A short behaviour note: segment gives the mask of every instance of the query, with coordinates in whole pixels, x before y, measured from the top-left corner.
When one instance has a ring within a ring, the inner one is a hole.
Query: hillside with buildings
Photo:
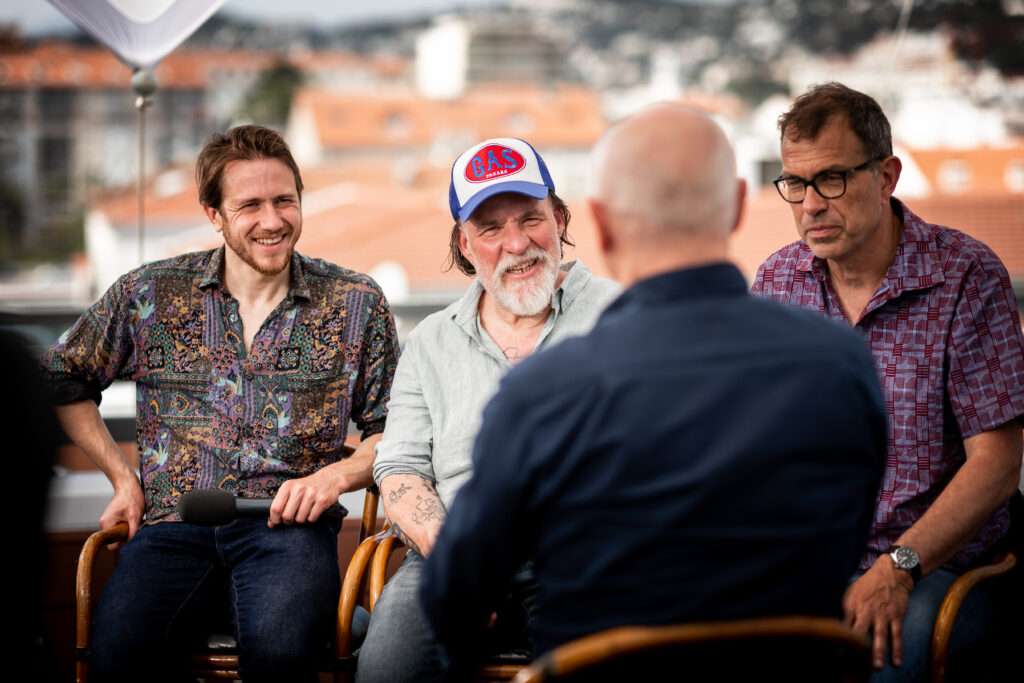
[[[748,276],[771,250],[795,238],[788,211],[769,185],[780,168],[775,120],[794,94],[817,82],[836,79],[875,95],[891,118],[904,169],[898,193],[930,220],[963,228],[992,244],[1006,260],[1016,281],[1024,281],[1024,255],[1017,247],[1024,214],[1024,81],[1007,62],[964,57],[961,35],[938,20],[938,2],[926,3],[911,27],[933,21],[932,30],[895,31],[901,16],[893,9],[815,15],[816,33],[792,17],[813,2],[717,3],[525,0],[488,8],[336,29],[246,23],[218,15],[155,70],[160,87],[147,114],[146,236],[142,252],[147,261],[218,242],[198,208],[190,169],[196,153],[208,133],[247,120],[284,129],[308,180],[302,250],[376,275],[395,304],[444,303],[466,286],[463,276],[442,270],[446,254],[448,165],[460,149],[485,136],[526,137],[543,150],[562,193],[575,211],[572,229],[579,253],[594,263],[596,257],[584,197],[588,151],[607,124],[653,101],[679,100],[707,110],[721,122],[736,146],[741,173],[753,189],[745,227],[735,242],[735,254]],[[44,252],[58,242],[84,252],[74,267],[38,277],[17,273],[0,286],[2,297],[60,296],[90,299],[138,261],[136,177],[138,166],[137,115],[128,86],[130,71],[104,49],[83,40],[8,40],[0,58],[0,212],[3,256]],[[841,37],[823,45],[824,17],[847,27]]]

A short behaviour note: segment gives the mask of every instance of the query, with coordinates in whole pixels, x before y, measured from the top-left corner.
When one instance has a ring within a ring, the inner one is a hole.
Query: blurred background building
[[[589,149],[607,124],[653,101],[678,100],[706,109],[718,118],[737,146],[741,171],[755,191],[735,252],[748,276],[765,255],[794,237],[784,206],[768,190],[779,170],[777,116],[808,85],[834,78],[875,95],[889,114],[906,169],[898,191],[929,219],[971,231],[1001,252],[1016,282],[1024,281],[1024,263],[1013,249],[1024,195],[1024,28],[1024,3],[1007,1],[830,3],[808,0],[733,1],[613,0],[406,1],[400,13],[344,17],[328,3],[309,0],[270,10],[270,3],[229,3],[155,70],[159,86],[147,119],[146,261],[217,243],[196,203],[190,165],[209,133],[248,120],[283,129],[310,183],[302,251],[380,275],[393,304],[442,304],[462,291],[466,279],[443,270],[448,165],[460,149],[483,137],[505,135],[528,138],[543,151],[574,214],[579,252],[599,268],[582,199]],[[137,116],[128,86],[131,73],[110,52],[52,17],[48,29],[7,24],[0,37],[0,300],[57,299],[84,305],[138,261],[134,183],[138,167]]]

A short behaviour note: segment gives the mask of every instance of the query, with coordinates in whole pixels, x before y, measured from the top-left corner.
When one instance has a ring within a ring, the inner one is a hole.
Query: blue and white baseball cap
[[[542,158],[530,144],[518,138],[492,138],[484,141],[463,152],[453,163],[449,196],[452,217],[461,222],[466,221],[480,204],[494,195],[507,192],[522,194],[537,199],[542,199],[555,190],[554,183]]]

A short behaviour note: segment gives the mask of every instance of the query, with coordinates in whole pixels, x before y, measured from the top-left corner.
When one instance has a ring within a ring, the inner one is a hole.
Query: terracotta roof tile
[[[398,186],[393,179],[391,162],[377,158],[314,168],[305,172],[307,210],[299,248],[304,254],[323,258],[366,273],[386,261],[400,263],[408,278],[412,292],[460,291],[469,280],[456,270],[444,272],[451,218],[446,205],[447,169],[426,166],[411,186]],[[1013,280],[1024,281],[1024,199],[1017,197],[939,197],[909,201],[911,208],[927,220],[959,229],[990,245],[1005,262]],[[731,254],[750,281],[764,258],[797,238],[791,212],[772,190],[766,189],[752,194],[740,229],[731,245]],[[151,197],[147,202],[147,223],[170,224],[177,221],[182,229],[201,225],[204,221],[193,186],[166,198]],[[599,252],[590,214],[583,202],[573,202],[570,234],[577,247],[566,249],[566,259],[581,257],[596,273],[607,274]],[[128,192],[96,204],[126,230],[135,228],[135,196]],[[341,198],[329,209],[312,211],[313,196],[322,189]],[[218,246],[221,238],[211,230],[208,236],[180,247],[182,251]]]
[[[935,194],[967,194],[972,196],[989,195],[1024,194],[1024,140],[1007,147],[983,147],[968,149],[935,148],[931,149],[911,149],[907,150],[929,182]]]
[[[218,76],[228,76],[233,72],[251,72],[261,70],[282,59],[287,59],[301,69],[314,74],[342,68],[362,68],[381,78],[393,78],[406,70],[408,63],[400,58],[383,56],[365,57],[352,52],[327,51],[286,56],[265,51],[247,50],[192,50],[183,48],[174,51],[160,62],[155,72],[160,88],[205,88]],[[100,47],[85,47],[62,41],[46,41],[24,51],[0,54],[0,88],[47,87],[62,87],[86,89],[102,89],[128,87],[132,71],[110,51]]]
[[[361,149],[393,149],[407,147],[425,148],[441,136],[464,136],[473,140],[503,136],[527,137],[534,145],[546,147],[590,147],[606,128],[597,93],[580,88],[568,87],[545,89],[529,86],[477,88],[454,100],[434,100],[425,98],[411,91],[375,93],[338,93],[320,89],[306,89],[296,95],[295,110],[311,110],[323,147],[334,150]]]

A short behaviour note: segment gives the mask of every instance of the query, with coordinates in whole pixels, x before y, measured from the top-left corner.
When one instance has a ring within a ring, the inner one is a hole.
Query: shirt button
[[[238,318],[237,314],[233,313],[232,312],[229,316],[229,320],[232,322],[237,322]]]

